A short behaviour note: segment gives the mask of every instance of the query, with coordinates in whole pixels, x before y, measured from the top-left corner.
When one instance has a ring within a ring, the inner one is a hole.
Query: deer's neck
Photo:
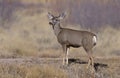
[[[58,36],[58,35],[62,29],[60,25],[60,23],[59,23],[55,25],[53,29],[56,36]]]

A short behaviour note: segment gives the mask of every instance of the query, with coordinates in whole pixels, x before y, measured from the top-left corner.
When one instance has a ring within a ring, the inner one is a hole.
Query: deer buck
[[[77,48],[82,46],[85,50],[87,53],[89,57],[89,59],[88,63],[87,68],[91,65],[92,66],[94,66],[93,58],[92,53],[92,49],[96,44],[97,39],[95,34],[91,32],[85,31],[75,30],[66,28],[62,28],[60,24],[60,22],[65,16],[65,15],[63,12],[61,15],[57,16],[53,16],[52,14],[48,13],[48,17],[50,21],[49,23],[52,27],[56,36],[58,41],[62,46],[64,54],[63,60],[63,64],[68,64],[68,54],[70,47],[72,47]]]

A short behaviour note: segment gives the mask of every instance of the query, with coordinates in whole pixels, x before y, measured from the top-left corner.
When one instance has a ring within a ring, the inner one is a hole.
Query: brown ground
[[[32,65],[41,67],[44,66],[48,66],[49,69],[49,66],[53,66],[55,69],[59,69],[63,72],[64,72],[67,78],[92,78],[93,75],[91,71],[89,70],[91,69],[86,69],[87,62],[86,61],[86,57],[81,57],[78,59],[69,59],[69,65],[67,66],[63,66],[62,63],[62,59],[60,58],[24,58],[8,59],[0,59],[0,65],[7,65],[8,67],[11,66],[17,65],[32,66]],[[95,77],[98,78],[120,78],[120,60],[119,60],[120,58],[95,58],[95,70],[96,68]],[[24,78],[24,77],[22,77],[20,78]],[[32,77],[30,77],[30,78],[34,78]],[[25,77],[26,78],[29,78],[27,77]],[[35,77],[38,78],[40,77]],[[57,77],[60,78],[62,77]],[[41,76],[40,78],[42,78]],[[45,78],[47,78],[46,76]],[[55,78],[57,78],[56,76]]]

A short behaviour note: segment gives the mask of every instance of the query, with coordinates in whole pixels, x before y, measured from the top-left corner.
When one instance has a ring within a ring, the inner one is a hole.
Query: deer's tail
[[[93,39],[93,43],[95,46],[97,42],[97,38],[94,34]]]

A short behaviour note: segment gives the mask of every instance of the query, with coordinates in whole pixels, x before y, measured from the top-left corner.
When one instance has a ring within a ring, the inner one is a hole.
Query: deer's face
[[[60,23],[60,19],[59,21],[58,17],[53,17],[49,22],[49,24],[54,26],[59,23]]]
[[[48,17],[50,21],[49,20],[49,24],[53,26],[53,29],[55,25],[60,23],[60,20],[64,18],[65,16],[65,14],[62,14],[58,16],[53,16],[52,14],[48,13]]]

